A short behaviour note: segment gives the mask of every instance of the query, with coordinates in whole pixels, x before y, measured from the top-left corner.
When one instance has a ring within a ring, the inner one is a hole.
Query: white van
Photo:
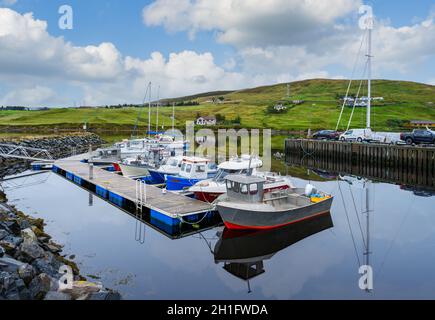
[[[355,141],[360,142],[369,141],[373,140],[373,132],[369,129],[352,129],[347,131],[340,135],[339,139],[341,140],[339,141]]]

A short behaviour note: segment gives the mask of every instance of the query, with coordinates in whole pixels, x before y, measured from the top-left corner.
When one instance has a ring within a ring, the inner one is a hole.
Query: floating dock
[[[118,207],[132,211],[136,208],[141,212],[148,214],[151,219],[155,219],[169,226],[179,225],[181,223],[197,223],[205,219],[214,215],[214,209],[212,205],[204,202],[181,195],[169,192],[164,193],[163,190],[155,186],[142,184],[140,192],[138,197],[138,182],[136,181],[102,169],[94,166],[90,171],[90,165],[82,162],[84,155],[56,161],[53,165],[52,171],[64,177],[74,183],[94,193]]]

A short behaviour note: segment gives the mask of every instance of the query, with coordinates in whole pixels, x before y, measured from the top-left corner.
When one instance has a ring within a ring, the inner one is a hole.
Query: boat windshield
[[[174,167],[178,167],[178,160],[177,160],[173,158],[169,158],[166,163],[166,165]]]
[[[217,182],[224,182],[227,175],[234,174],[245,174],[247,173],[247,169],[239,170],[221,169],[219,169],[215,176],[213,180]]]

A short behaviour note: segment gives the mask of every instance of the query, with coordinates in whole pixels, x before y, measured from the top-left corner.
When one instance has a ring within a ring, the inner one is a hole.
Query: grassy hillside
[[[203,116],[221,114],[225,116],[227,120],[235,119],[239,114],[242,120],[242,127],[249,128],[268,128],[280,130],[290,130],[334,128],[338,119],[341,107],[337,99],[337,95],[344,95],[349,81],[316,79],[291,83],[291,100],[306,100],[303,104],[291,107],[285,114],[270,114],[266,112],[267,106],[279,100],[286,99],[287,85],[283,84],[225,93],[226,104],[207,104],[203,102],[209,100],[213,93],[190,96],[188,100],[195,100],[201,102],[200,106],[176,107],[176,126],[183,126],[186,120],[195,120],[198,113]],[[381,80],[373,81],[373,96],[384,96],[385,100],[383,105],[373,106],[373,129],[378,130],[397,129],[401,120],[435,120],[435,87],[430,85],[408,82]],[[0,111],[0,126],[38,126],[79,125],[86,122],[93,126],[111,127],[115,125],[134,126],[141,108],[108,109],[99,108],[97,109],[56,109],[45,111]],[[352,127],[358,127],[364,126],[366,108],[358,108],[353,118]],[[160,123],[167,127],[171,125],[172,108],[160,108]],[[140,126],[146,126],[148,121],[148,111],[147,106],[142,112]],[[342,123],[342,128],[346,127],[351,109],[346,107]],[[358,84],[356,81],[352,87],[351,93],[356,93]],[[151,120],[155,124],[155,111]],[[390,120],[397,120],[396,124]],[[218,92],[220,97],[223,92]]]

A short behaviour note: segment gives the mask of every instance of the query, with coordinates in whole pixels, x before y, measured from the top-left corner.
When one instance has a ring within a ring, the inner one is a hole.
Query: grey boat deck
[[[56,161],[54,165],[58,168],[74,175],[85,181],[92,183],[135,203],[136,201],[136,181],[96,167],[93,168],[93,179],[89,179],[89,165],[85,163],[80,162],[84,157],[82,155]],[[157,211],[173,218],[199,213],[208,212],[213,210],[212,205],[204,202],[181,195],[169,192],[163,195],[163,190],[151,185],[146,185],[146,199],[144,206],[152,210]]]

